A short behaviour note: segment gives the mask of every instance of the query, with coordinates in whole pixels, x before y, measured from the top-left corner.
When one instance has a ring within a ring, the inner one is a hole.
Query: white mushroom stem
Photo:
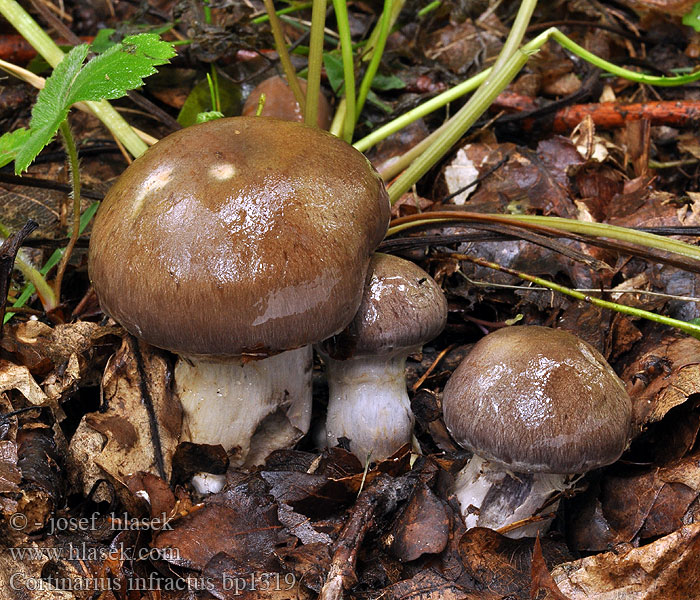
[[[474,455],[456,477],[454,492],[460,503],[462,513],[467,529],[475,527],[485,527],[496,530],[533,516],[541,509],[554,493],[568,488],[568,475],[541,473],[514,473],[506,471],[501,466]],[[545,533],[551,522],[551,518],[533,522],[505,533],[506,537],[517,538],[534,536],[538,533]],[[544,512],[549,513],[556,511],[558,501],[547,506]]]
[[[308,431],[311,412],[311,387],[312,353],[311,345],[259,360],[237,357],[226,359],[180,356],[175,367],[175,388],[183,408],[184,417],[181,441],[222,446],[231,456],[231,463],[237,466],[261,464],[271,451],[290,446]]]
[[[369,456],[369,461],[377,461],[388,457],[406,443],[410,443],[414,419],[406,389],[405,372],[406,355],[388,357],[383,356],[358,357],[340,361],[325,356],[329,389],[329,400],[326,427],[326,442],[329,447],[336,445],[341,437],[350,439],[350,450],[364,463]]]

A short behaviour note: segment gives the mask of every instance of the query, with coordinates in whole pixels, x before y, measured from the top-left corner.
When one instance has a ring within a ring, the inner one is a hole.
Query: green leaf
[[[682,20],[683,24],[694,28],[696,32],[700,31],[700,2],[696,2],[693,6],[691,10],[683,16]]]
[[[26,170],[37,155],[53,138],[60,124],[66,117],[70,106],[66,101],[71,86],[88,52],[88,44],[83,44],[72,49],[56,67],[51,75],[46,81],[45,86],[40,92],[32,111],[32,118],[30,122],[30,135],[23,146],[18,152],[15,161],[15,172],[19,174]]]
[[[126,37],[120,44],[110,48],[87,63],[83,69],[76,76],[68,97],[69,104],[91,100],[114,99],[124,96],[128,91],[141,86],[144,78],[156,72],[155,66],[163,64],[175,55],[172,45],[163,41],[155,34],[140,34]]]
[[[206,112],[201,112],[197,114],[196,121],[197,124],[219,119],[224,117],[223,113],[219,111],[204,111]]]
[[[97,34],[94,38],[90,46],[92,52],[99,54],[104,52],[118,43],[111,40],[111,36],[115,33],[115,29],[107,28],[99,30]]]
[[[127,37],[120,44],[112,46],[82,66],[89,51],[88,44],[83,44],[72,49],[56,67],[39,94],[32,112],[30,127],[31,134],[17,154],[15,162],[15,170],[18,174],[26,170],[37,155],[54,137],[60,124],[66,117],[71,106],[77,102],[120,98],[130,90],[140,86],[144,78],[155,73],[155,66],[166,63],[175,53],[171,44],[163,41],[155,34],[141,34]]]
[[[388,104],[384,102],[370,89],[367,96],[367,101],[376,107],[390,115],[393,110],[393,108]]]
[[[181,109],[177,119],[183,127],[187,127],[198,122],[198,115],[212,110],[211,96],[207,80],[203,78],[193,87]],[[240,86],[219,76],[218,81],[218,86],[221,111],[224,116],[232,116],[236,114],[240,114],[241,106],[241,95]]]
[[[372,81],[371,88],[380,91],[385,91],[392,90],[403,89],[407,86],[400,78],[392,74],[387,75],[376,73]]]
[[[340,55],[341,54],[328,52],[323,55],[323,61],[330,85],[336,95],[340,95],[341,94],[344,81],[344,73],[342,59]]]
[[[4,166],[14,160],[18,151],[25,143],[29,136],[30,132],[28,129],[21,128],[14,131],[6,133],[0,137],[0,167]]]

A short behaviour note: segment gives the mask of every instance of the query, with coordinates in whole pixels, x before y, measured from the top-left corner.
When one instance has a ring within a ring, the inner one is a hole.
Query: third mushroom
[[[386,458],[411,440],[413,420],[406,388],[404,368],[408,355],[419,350],[423,344],[437,336],[444,328],[447,316],[447,302],[439,286],[426,272],[412,262],[391,255],[376,253],[371,261],[362,301],[356,316],[344,331],[324,342],[321,351],[327,365],[330,394],[326,427],[326,442],[332,446],[342,438],[347,438],[351,450],[362,462],[380,460]]]
[[[599,352],[587,343],[568,332],[536,326],[513,326],[498,330],[481,339],[453,373],[444,390],[443,409],[445,423],[453,438],[474,455],[456,478],[455,489],[467,527],[479,526],[499,529],[519,521],[533,521],[510,532],[511,537],[533,535],[547,526],[550,522],[530,518],[547,504],[549,514],[557,507],[548,501],[554,493],[565,489],[572,483],[573,476],[617,461],[629,443],[632,426],[632,404],[623,384]]]

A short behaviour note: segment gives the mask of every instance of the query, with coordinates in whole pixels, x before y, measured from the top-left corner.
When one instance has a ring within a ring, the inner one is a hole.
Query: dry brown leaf
[[[661,420],[670,409],[686,402],[689,396],[700,390],[700,340],[668,330],[649,333],[627,358],[621,377],[626,382],[631,384],[630,394],[633,401],[636,421],[639,426]]]
[[[572,600],[618,600],[622,598],[638,600],[686,600],[697,598],[700,587],[700,523],[695,523],[681,528],[671,534],[640,548],[631,548],[623,552],[607,552],[559,565],[552,571],[552,575],[560,590]]]
[[[430,569],[425,569],[410,579],[404,580],[383,589],[378,596],[385,600],[501,600],[504,595],[490,591],[482,591],[468,590],[457,583]]]
[[[21,393],[30,403],[37,406],[46,405],[49,399],[38,384],[36,382],[27,368],[23,366],[17,365],[8,361],[0,359],[0,393],[15,389]]]
[[[98,479],[109,477],[119,490],[127,491],[124,482],[130,474],[142,471],[154,473],[169,479],[172,461],[179,437],[181,424],[181,406],[169,389],[170,376],[169,365],[162,352],[143,344],[139,345],[127,338],[121,348],[109,361],[104,376],[102,388],[103,401],[101,410],[84,416],[69,445],[70,482],[87,494]]]
[[[391,534],[392,538],[391,551],[402,562],[414,561],[427,552],[435,554],[442,552],[447,545],[449,533],[449,521],[443,502],[424,484],[417,486],[405,510],[395,523]]]
[[[547,567],[542,553],[542,549],[540,539],[538,534],[534,544],[531,569],[532,579],[531,600],[535,600],[538,596],[541,590],[545,590],[552,599],[556,600],[570,600],[562,594],[553,579]]]
[[[32,560],[29,556],[25,556],[20,559],[15,559],[9,549],[0,544],[0,595],[0,600],[75,600],[76,596],[70,591],[58,590],[42,579],[42,569],[47,560]],[[36,543],[23,544],[28,551],[33,550],[41,554],[41,550]]]

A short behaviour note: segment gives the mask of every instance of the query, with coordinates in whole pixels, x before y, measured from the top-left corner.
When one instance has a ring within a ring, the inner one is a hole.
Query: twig
[[[397,503],[408,498],[416,481],[407,477],[394,478],[382,474],[377,477],[358,498],[345,525],[336,542],[332,562],[325,582],[319,596],[319,600],[340,600],[343,596],[343,591],[349,589],[356,581],[355,567],[359,549],[366,534],[373,524],[376,518],[393,510]]]
[[[18,231],[5,240],[0,249],[0,318],[4,319],[9,288],[14,264],[16,256],[24,239],[30,235],[39,225],[34,220],[28,220],[26,224]],[[0,321],[0,338],[2,335],[2,321]]]

